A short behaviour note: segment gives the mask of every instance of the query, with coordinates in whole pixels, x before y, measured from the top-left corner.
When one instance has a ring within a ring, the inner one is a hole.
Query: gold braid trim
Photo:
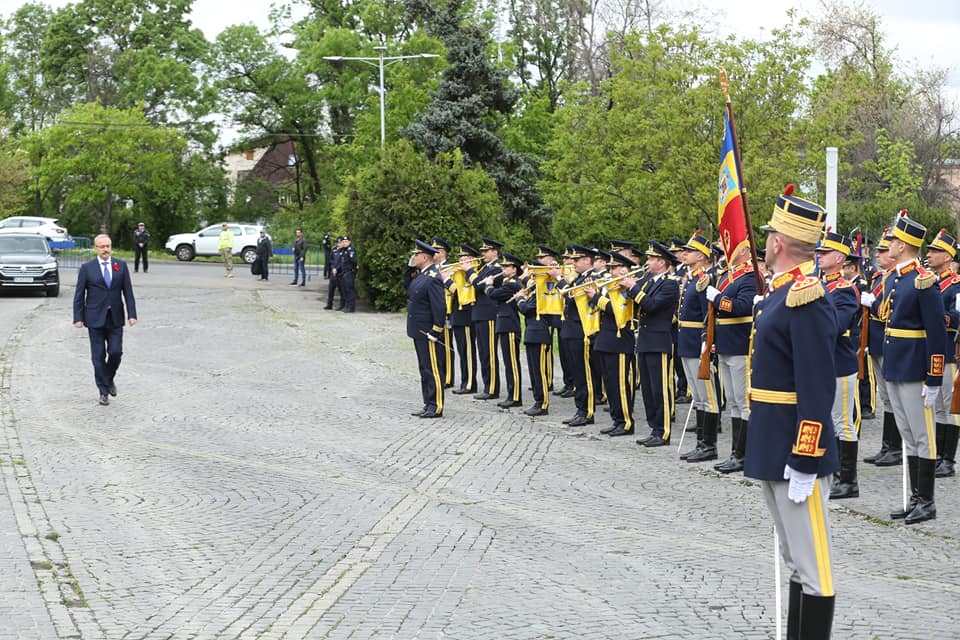
[[[705,274],[701,274],[697,280],[695,287],[696,291],[699,293],[705,292],[709,285],[709,277]]]
[[[936,275],[932,270],[925,273],[918,274],[915,280],[915,288],[919,290],[930,288],[938,280]]]
[[[796,307],[811,303],[816,300],[825,296],[825,291],[818,278],[810,277],[804,277],[793,284],[787,294],[785,303],[787,307]]]

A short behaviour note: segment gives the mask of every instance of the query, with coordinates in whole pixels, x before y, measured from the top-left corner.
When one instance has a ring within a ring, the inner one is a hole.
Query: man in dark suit
[[[109,395],[116,396],[117,390],[114,379],[121,361],[125,301],[127,308],[126,317],[131,327],[137,323],[137,314],[131,280],[126,262],[111,258],[112,244],[110,237],[106,235],[98,235],[94,240],[94,246],[98,257],[80,266],[74,298],[73,313],[74,326],[80,328],[87,327],[88,331],[96,384],[99,391],[99,404],[109,405]]]

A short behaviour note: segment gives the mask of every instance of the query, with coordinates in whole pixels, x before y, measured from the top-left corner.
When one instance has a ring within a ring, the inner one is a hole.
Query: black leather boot
[[[903,519],[912,512],[918,503],[918,480],[919,464],[917,456],[907,456],[908,469],[908,473],[911,491],[911,496],[908,502],[906,509],[896,511],[891,513],[890,516],[893,519]]]
[[[740,418],[731,418],[731,429],[732,433],[731,442],[731,452],[729,458],[713,466],[715,470],[720,471],[721,468],[733,463],[736,457],[737,443],[740,431]]]
[[[897,427],[895,417],[892,412],[885,412],[884,417],[885,430],[889,419],[889,432],[887,448],[887,452],[875,461],[876,466],[881,467],[898,466],[902,464],[902,437]]]
[[[871,464],[875,464],[877,460],[883,457],[889,451],[891,434],[890,431],[894,423],[893,418],[893,414],[889,412],[884,412],[883,415],[882,429],[881,448],[879,452],[871,456],[865,457],[863,461]]]
[[[789,595],[787,619],[786,636],[786,640],[799,640],[800,636],[800,619],[802,596],[802,587],[800,583],[792,581],[789,584]]]
[[[685,459],[691,463],[708,461],[717,459],[718,453],[716,445],[720,416],[718,413],[714,413],[704,412],[703,439],[703,445],[699,450],[694,452]]]
[[[905,517],[905,524],[913,524],[936,518],[937,514],[934,500],[935,470],[936,461],[932,459],[918,458],[917,488],[917,503],[913,510]]]
[[[799,640],[830,640],[832,625],[834,613],[835,597],[814,596],[802,593],[800,622],[799,629]]]
[[[723,473],[730,473],[743,471],[744,466],[749,420],[742,418],[739,421],[739,432],[733,459],[729,464],[725,463],[717,470]]]
[[[944,442],[942,454],[942,459],[936,470],[935,477],[953,477],[955,474],[955,460],[958,443],[958,439],[960,439],[960,428],[954,426],[950,424],[946,424]],[[939,448],[938,454],[942,453]]]
[[[839,441],[840,465],[839,480],[832,485],[830,493],[830,499],[842,499],[859,497],[859,489],[857,477],[857,466],[858,442]]]
[[[699,409],[695,409],[696,417],[696,434],[697,442],[695,448],[680,454],[680,460],[687,460],[689,456],[700,450],[703,445],[703,436],[704,414],[705,412]]]

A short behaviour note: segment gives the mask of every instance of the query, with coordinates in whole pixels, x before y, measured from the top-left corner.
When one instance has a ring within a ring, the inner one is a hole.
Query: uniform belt
[[[754,388],[750,388],[750,400],[771,404],[797,405],[797,393],[788,391],[779,391]]]
[[[752,323],[753,317],[751,316],[746,316],[742,317],[718,318],[715,321],[717,325],[732,325]]]
[[[885,331],[886,335],[891,337],[921,339],[926,338],[926,332],[922,329],[900,329],[887,327]]]
[[[682,328],[704,328],[704,321],[688,321],[680,320],[678,325]]]

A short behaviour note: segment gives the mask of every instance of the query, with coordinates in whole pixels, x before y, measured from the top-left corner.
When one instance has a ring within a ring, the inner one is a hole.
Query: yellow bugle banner
[[[587,295],[582,290],[574,294],[574,298],[583,329],[584,335],[588,337],[598,333],[600,328],[600,314],[598,310],[590,305],[590,301],[591,297]]]
[[[458,302],[461,308],[465,306],[476,302],[476,291],[474,287],[466,281],[466,273],[461,270],[453,271],[451,278],[457,288],[458,296]]]
[[[625,328],[632,320],[634,316],[634,299],[626,295],[625,290],[618,284],[609,287],[607,294],[611,304],[613,313],[618,329],[619,336],[619,330]]]
[[[557,280],[544,273],[536,273],[534,278],[536,289],[536,310],[537,320],[542,315],[561,315],[564,304],[563,299],[557,286]]]

